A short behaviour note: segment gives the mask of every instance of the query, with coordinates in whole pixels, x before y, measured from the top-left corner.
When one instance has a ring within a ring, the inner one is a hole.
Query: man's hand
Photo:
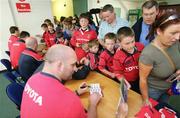
[[[77,90],[78,94],[81,95],[86,92],[88,91],[88,86],[86,82],[82,82],[84,83],[80,84],[79,88]]]
[[[93,106],[97,106],[97,105],[99,102],[101,98],[101,95],[99,93],[93,92],[95,93],[90,94],[89,101],[90,101],[90,105]]]

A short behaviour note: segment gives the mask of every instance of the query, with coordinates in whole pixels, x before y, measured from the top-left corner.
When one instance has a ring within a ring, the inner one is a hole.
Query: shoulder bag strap
[[[171,65],[174,71],[175,69],[176,71],[175,65],[171,58],[164,50],[153,43],[151,43],[154,47],[158,48],[166,57]]]

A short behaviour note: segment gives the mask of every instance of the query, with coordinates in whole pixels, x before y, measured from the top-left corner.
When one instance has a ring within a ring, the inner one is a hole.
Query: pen
[[[87,86],[82,86],[79,88],[85,88],[86,87],[90,88],[92,86],[89,85],[85,85]]]

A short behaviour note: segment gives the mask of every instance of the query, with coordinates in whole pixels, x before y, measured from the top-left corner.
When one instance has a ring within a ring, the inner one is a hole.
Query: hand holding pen
[[[87,89],[91,86],[88,86],[86,82],[82,82],[84,83],[80,84],[79,88],[76,90],[75,91],[77,95],[81,95],[86,92],[89,90]]]

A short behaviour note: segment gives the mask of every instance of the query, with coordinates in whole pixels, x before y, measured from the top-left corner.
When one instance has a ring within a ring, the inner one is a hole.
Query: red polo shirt
[[[11,48],[13,43],[17,41],[18,40],[20,39],[16,36],[14,35],[11,35],[8,41],[8,44],[9,52]]]
[[[49,30],[45,35],[45,42],[48,48],[49,47],[50,47],[55,44],[56,32],[54,30],[54,33],[50,33]]]
[[[21,39],[17,41],[12,44],[10,52],[10,57],[11,63],[13,68],[17,68],[18,66],[18,62],[21,54],[25,49],[26,48],[25,41]]]
[[[41,72],[32,76],[27,82],[24,90],[23,95],[21,106],[21,118],[86,118],[87,116],[82,105],[78,96],[74,93],[62,85],[60,81],[55,77],[51,75],[46,73]]]
[[[111,72],[113,72],[113,55],[115,54],[113,54],[109,51],[105,49],[100,55],[99,63],[98,68],[100,71],[104,69],[106,69]]]
[[[90,52],[87,54],[87,58],[88,58],[90,62],[89,67],[90,65],[91,70],[97,70],[98,68],[99,57],[98,54],[95,54]]]
[[[119,78],[123,76],[125,77],[127,81],[134,81],[138,79],[139,77],[139,69],[138,65],[139,57],[141,53],[142,49],[143,51],[144,45],[142,44],[137,42],[136,44],[135,42],[135,50],[133,54],[130,54],[125,51],[121,49],[118,49],[115,54],[114,57],[113,63],[113,67],[114,73],[115,73],[117,78]]]
[[[77,54],[77,59],[80,60],[87,55],[87,51],[86,53],[81,47],[77,48],[76,45],[76,43],[82,44],[87,43],[91,40],[95,40],[97,37],[97,35],[95,31],[90,29],[84,30],[82,30],[81,28],[79,29],[74,32],[70,41],[70,44],[75,48],[76,56]]]
[[[45,42],[46,44],[46,40],[44,39],[47,39],[48,35],[48,31],[44,31],[42,38]]]

